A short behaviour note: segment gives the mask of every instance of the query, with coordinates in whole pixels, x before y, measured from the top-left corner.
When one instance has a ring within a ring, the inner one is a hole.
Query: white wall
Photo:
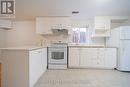
[[[13,29],[6,31],[6,46],[8,47],[13,46],[17,46],[32,45],[37,45],[39,40],[39,36],[37,34],[36,36],[35,29],[35,21],[16,21],[14,24],[14,29]]]
[[[1,29],[0,30],[0,47],[5,47],[5,45],[6,35],[5,30]]]
[[[5,46],[6,35],[5,30],[1,29],[0,29],[0,48],[2,47],[6,47]],[[0,62],[1,60],[1,49],[0,51]]]

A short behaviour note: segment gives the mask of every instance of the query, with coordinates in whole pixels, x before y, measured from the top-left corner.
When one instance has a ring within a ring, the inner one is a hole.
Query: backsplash
[[[54,35],[46,36],[48,35],[44,36],[40,36],[42,37],[42,45],[48,46],[52,43],[59,43],[57,42],[67,43],[71,45],[72,44],[71,41],[72,43],[71,36],[72,35]],[[89,40],[89,44],[86,45],[104,45],[104,38],[90,38]]]
[[[47,46],[51,44],[52,43],[56,43],[60,42],[65,43],[69,43],[69,36],[67,35],[49,35],[51,36],[47,35],[46,36],[42,36],[43,41],[43,45],[47,45]]]

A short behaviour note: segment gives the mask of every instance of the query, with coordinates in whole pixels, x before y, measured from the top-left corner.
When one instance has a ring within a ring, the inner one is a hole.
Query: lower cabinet
[[[80,53],[79,51],[81,50],[78,48],[74,48],[70,49],[69,47],[69,61],[68,62],[70,63],[68,63],[70,67],[79,67],[79,66],[80,61],[79,63],[80,59],[79,61]]]
[[[47,49],[40,49],[38,50],[34,50],[29,52],[29,57],[30,55],[29,60],[29,77],[30,81],[29,79],[30,83],[29,81],[30,84],[30,87],[33,87],[37,81],[41,76],[43,74],[47,67]]]
[[[81,48],[80,51],[80,58],[79,56],[80,62],[79,60],[80,64],[79,66],[84,67],[90,67],[91,65],[91,67],[95,66],[96,61],[95,61],[97,58],[97,49],[93,48],[89,49],[90,48]]]
[[[111,67],[116,68],[117,66],[117,49],[115,48],[108,48],[106,49],[105,60],[105,66],[109,68],[113,68]]]
[[[3,68],[2,72],[3,71],[2,73],[3,77],[2,76],[3,83],[2,81],[3,85],[2,87],[34,87],[35,84],[41,76],[46,70],[47,66],[47,48],[41,48],[43,49],[29,50],[2,50],[2,59],[3,65],[2,70]]]
[[[69,68],[98,68],[111,69],[116,68],[116,48],[87,48],[73,47],[69,47]]]

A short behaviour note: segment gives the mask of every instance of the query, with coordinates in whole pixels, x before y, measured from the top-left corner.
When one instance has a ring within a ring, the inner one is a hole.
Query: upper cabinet
[[[52,34],[52,29],[55,29],[53,28],[57,29],[64,28],[65,29],[69,29],[69,27],[68,27],[70,23],[69,17],[37,17],[36,20],[36,33],[39,34],[49,34],[47,35]]]
[[[110,27],[111,22],[110,17],[104,16],[99,16],[95,17],[95,29],[98,30],[110,30],[111,26]]]
[[[110,35],[111,22],[111,18],[107,16],[96,16],[94,20],[94,31],[92,37],[109,37]]]
[[[12,20],[0,19],[0,29],[12,29],[13,27],[13,21]]]

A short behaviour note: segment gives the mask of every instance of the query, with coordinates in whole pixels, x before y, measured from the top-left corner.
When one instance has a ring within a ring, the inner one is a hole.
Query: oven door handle
[[[64,60],[62,59],[53,59],[56,60]]]

